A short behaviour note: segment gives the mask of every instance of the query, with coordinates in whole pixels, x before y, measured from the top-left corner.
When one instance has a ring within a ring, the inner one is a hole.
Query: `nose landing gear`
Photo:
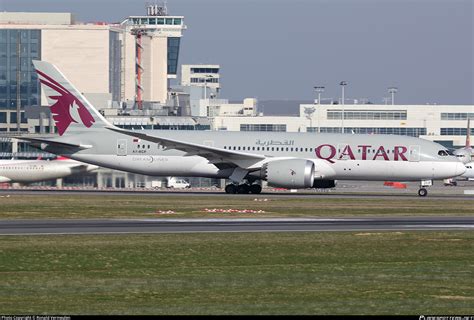
[[[420,189],[418,190],[418,194],[420,197],[424,197],[427,196],[428,192],[426,188],[426,187],[431,186],[432,186],[432,180],[422,180],[420,183]]]
[[[421,197],[423,197],[427,196],[428,192],[426,188],[420,188],[418,191],[418,195]]]

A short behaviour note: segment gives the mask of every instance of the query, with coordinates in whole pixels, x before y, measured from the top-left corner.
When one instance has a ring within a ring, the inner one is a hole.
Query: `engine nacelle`
[[[332,188],[336,187],[336,181],[334,180],[315,180],[313,186],[311,187],[321,189]]]
[[[286,160],[278,160],[269,162],[263,165],[260,173],[261,179],[266,180],[269,186],[287,188],[311,188],[314,181],[315,166],[313,162],[305,159],[290,159]]]

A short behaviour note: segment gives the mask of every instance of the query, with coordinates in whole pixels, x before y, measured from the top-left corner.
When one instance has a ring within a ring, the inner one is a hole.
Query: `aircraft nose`
[[[465,173],[467,169],[466,169],[465,165],[461,162],[460,162],[456,164],[455,172],[455,176],[459,176]]]

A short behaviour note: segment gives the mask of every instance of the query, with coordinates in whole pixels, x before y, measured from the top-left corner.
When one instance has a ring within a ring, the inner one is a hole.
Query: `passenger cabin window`
[[[438,155],[441,156],[448,156],[448,152],[447,152],[444,150],[439,150]]]

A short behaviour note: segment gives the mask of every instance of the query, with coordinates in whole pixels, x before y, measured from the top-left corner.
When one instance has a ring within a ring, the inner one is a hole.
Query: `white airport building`
[[[347,104],[343,106],[339,104],[316,104],[300,104],[299,116],[218,116],[213,119],[214,130],[243,131],[273,131],[292,132],[337,133],[344,132],[350,134],[389,134],[414,136],[441,143],[448,147],[460,147],[464,146],[467,130],[467,118],[474,119],[474,105],[396,105],[374,104]],[[474,135],[474,131],[472,127],[470,132]]]
[[[202,87],[209,90],[204,91],[202,98],[206,98],[213,94],[216,96],[218,96],[220,89],[220,65],[209,65],[203,64],[193,65],[183,64],[181,67],[181,86],[191,86]]]

